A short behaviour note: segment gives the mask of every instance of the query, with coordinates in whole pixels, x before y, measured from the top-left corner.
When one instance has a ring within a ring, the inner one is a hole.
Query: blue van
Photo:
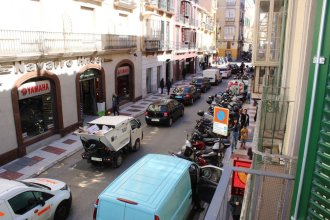
[[[93,218],[100,220],[171,220],[179,220],[187,218],[193,207],[193,193],[196,193],[196,190],[192,190],[194,186],[193,182],[198,182],[199,172],[199,167],[190,161],[175,157],[165,155],[153,154],[148,154],[135,163],[116,179],[99,195],[95,205]],[[212,190],[214,194],[216,186],[212,184]]]

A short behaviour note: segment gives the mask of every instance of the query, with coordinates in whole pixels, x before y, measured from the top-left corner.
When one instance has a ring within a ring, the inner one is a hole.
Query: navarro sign
[[[31,97],[48,93],[51,91],[50,81],[48,80],[42,80],[44,81],[39,81],[26,83],[22,85],[18,88],[18,91],[19,99],[25,99]]]

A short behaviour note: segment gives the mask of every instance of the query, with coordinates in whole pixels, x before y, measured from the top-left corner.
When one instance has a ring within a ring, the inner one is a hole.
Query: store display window
[[[49,80],[39,80],[41,81],[28,82],[23,84],[18,88],[19,98],[19,107],[21,119],[22,135],[23,138],[26,139],[39,135],[53,128],[54,128],[54,109],[52,88],[51,84]]]

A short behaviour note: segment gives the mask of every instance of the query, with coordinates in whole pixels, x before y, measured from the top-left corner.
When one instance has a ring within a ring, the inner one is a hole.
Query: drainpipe
[[[321,52],[322,42],[323,38],[324,26],[325,16],[326,14],[327,0],[324,0],[323,2],[321,19],[320,26],[320,31],[318,39],[317,52],[315,59],[317,60],[315,64],[313,83],[312,92],[311,102],[309,110],[309,114],[307,132],[306,141],[305,141],[303,158],[301,174],[299,179],[299,183],[297,197],[295,207],[294,216],[291,217],[291,219],[296,220],[297,218],[298,210],[300,203],[301,194],[302,190],[303,180],[305,173],[306,163],[307,159],[308,147],[310,140],[311,128],[313,112],[314,112],[315,98],[316,89],[320,63],[319,63]]]

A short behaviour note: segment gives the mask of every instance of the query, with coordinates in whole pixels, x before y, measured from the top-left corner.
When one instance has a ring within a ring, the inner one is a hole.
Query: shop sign
[[[231,195],[239,195],[243,196],[244,195],[247,178],[247,173],[239,172],[235,171],[234,173],[233,171],[232,182],[232,186]],[[234,161],[234,165],[235,167],[250,168],[251,166],[251,161],[248,161],[240,159],[235,159]]]
[[[117,70],[117,76],[119,76],[128,75],[130,71],[130,70],[129,66],[122,66],[124,67],[119,67]]]
[[[48,80],[42,80],[44,81],[39,81],[26,83],[22,85],[18,88],[18,92],[19,98],[20,100],[39,95],[49,93],[51,90],[50,81]]]
[[[102,58],[98,57],[81,57],[79,58],[78,59],[78,64],[76,65],[81,66],[83,66],[89,64],[100,64],[102,60]]]
[[[55,69],[60,68],[62,69],[65,65],[68,69],[69,68],[73,65],[73,61],[71,60],[62,60],[58,61],[50,61],[44,62],[30,63],[26,64],[23,62],[15,62],[15,72],[18,73],[31,72],[39,70],[45,69],[49,71]]]

